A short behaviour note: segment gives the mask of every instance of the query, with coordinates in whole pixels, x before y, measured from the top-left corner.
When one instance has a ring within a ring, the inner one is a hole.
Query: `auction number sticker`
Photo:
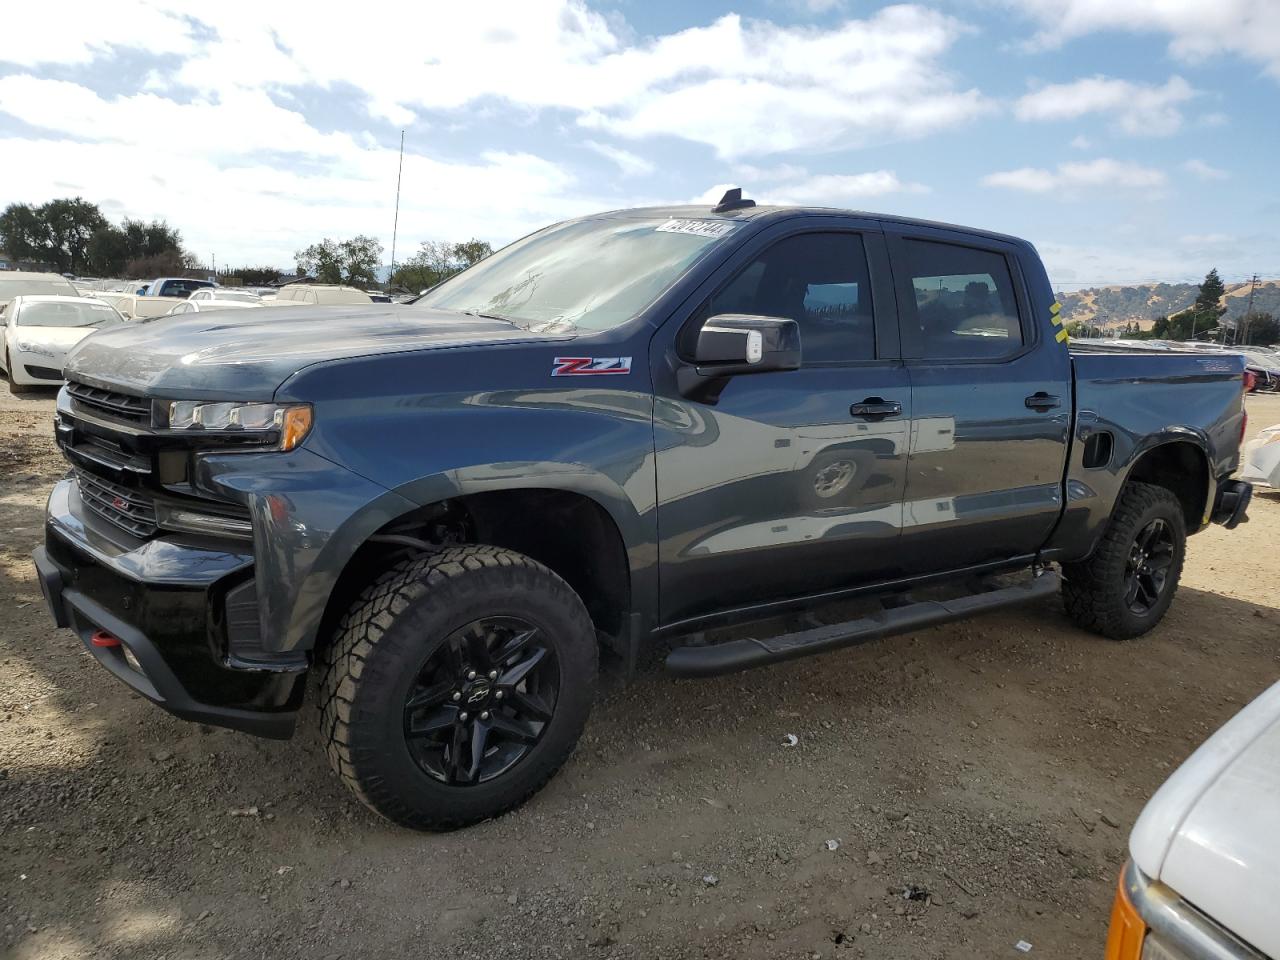
[[[717,239],[726,236],[738,228],[739,224],[731,221],[715,220],[671,219],[656,227],[656,232],[662,232],[686,234],[712,239]]]

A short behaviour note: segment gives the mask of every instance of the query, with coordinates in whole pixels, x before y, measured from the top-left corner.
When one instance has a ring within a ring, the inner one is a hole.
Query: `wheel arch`
[[[1178,500],[1182,507],[1188,534],[1196,532],[1207,523],[1215,487],[1207,438],[1195,431],[1186,428],[1169,431],[1151,439],[1136,450],[1124,478],[1124,483],[1143,482],[1168,489]]]
[[[315,633],[315,646],[319,649],[330,640],[340,619],[368,583],[413,548],[404,538],[420,540],[431,546],[464,543],[486,544],[513,550],[542,563],[567,582],[582,599],[603,643],[624,657],[628,665],[633,665],[647,603],[656,608],[656,596],[647,594],[657,573],[636,558],[644,554],[626,535],[624,523],[601,500],[582,491],[549,484],[507,485],[456,493],[419,504],[396,515],[368,533],[350,555],[335,578]]]

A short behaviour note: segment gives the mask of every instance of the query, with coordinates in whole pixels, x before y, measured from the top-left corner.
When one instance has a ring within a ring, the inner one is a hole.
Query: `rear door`
[[[1069,352],[1037,318],[1019,262],[1020,248],[1009,242],[941,229],[886,224],[901,317],[904,359],[911,383],[912,409],[901,549],[910,572],[926,573],[1000,561],[1037,552],[1060,515],[1071,405]],[[1050,304],[1042,304],[1039,310],[1046,319]]]
[[[909,382],[900,357],[892,283],[879,224],[837,216],[786,221],[754,238],[694,294],[687,315],[667,325],[680,328],[669,340],[666,329],[655,339],[653,356],[662,614],[667,625],[729,610],[789,600],[892,576],[896,572],[910,408]],[[676,391],[671,371],[689,351],[704,320],[728,312],[794,318],[801,330],[802,369],[733,377],[714,402],[695,402]]]

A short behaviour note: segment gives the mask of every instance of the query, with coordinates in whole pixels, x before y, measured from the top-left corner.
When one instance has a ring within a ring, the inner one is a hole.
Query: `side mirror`
[[[676,372],[678,390],[691,399],[714,403],[728,378],[739,375],[798,369],[801,363],[801,345],[798,324],[790,319],[740,314],[720,314],[707,319],[699,332],[692,365],[682,365]]]

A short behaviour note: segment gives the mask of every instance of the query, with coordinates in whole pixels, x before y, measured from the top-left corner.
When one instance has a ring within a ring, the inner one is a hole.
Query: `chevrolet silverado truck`
[[[836,648],[1062,592],[1067,614],[1083,627],[1119,641],[1147,633],[1174,600],[1188,533],[1244,519],[1251,487],[1233,478],[1244,424],[1242,358],[1230,355],[1089,353],[1070,350],[1044,268],[1030,243],[984,231],[864,213],[756,206],[732,190],[718,206],[622,210],[556,224],[516,242],[408,304],[275,308],[175,318],[94,333],[70,354],[56,412],[56,439],[72,470],[52,491],[36,567],[56,624],[73,629],[102,667],[177,717],[275,738],[291,737],[312,675],[322,736],[335,772],[376,812],[415,829],[453,828],[506,812],[544,785],[571,753],[590,712],[600,663],[628,676],[651,643],[678,677],[712,676]],[[709,629],[836,601],[867,608],[861,615],[787,634],[707,642]]]

